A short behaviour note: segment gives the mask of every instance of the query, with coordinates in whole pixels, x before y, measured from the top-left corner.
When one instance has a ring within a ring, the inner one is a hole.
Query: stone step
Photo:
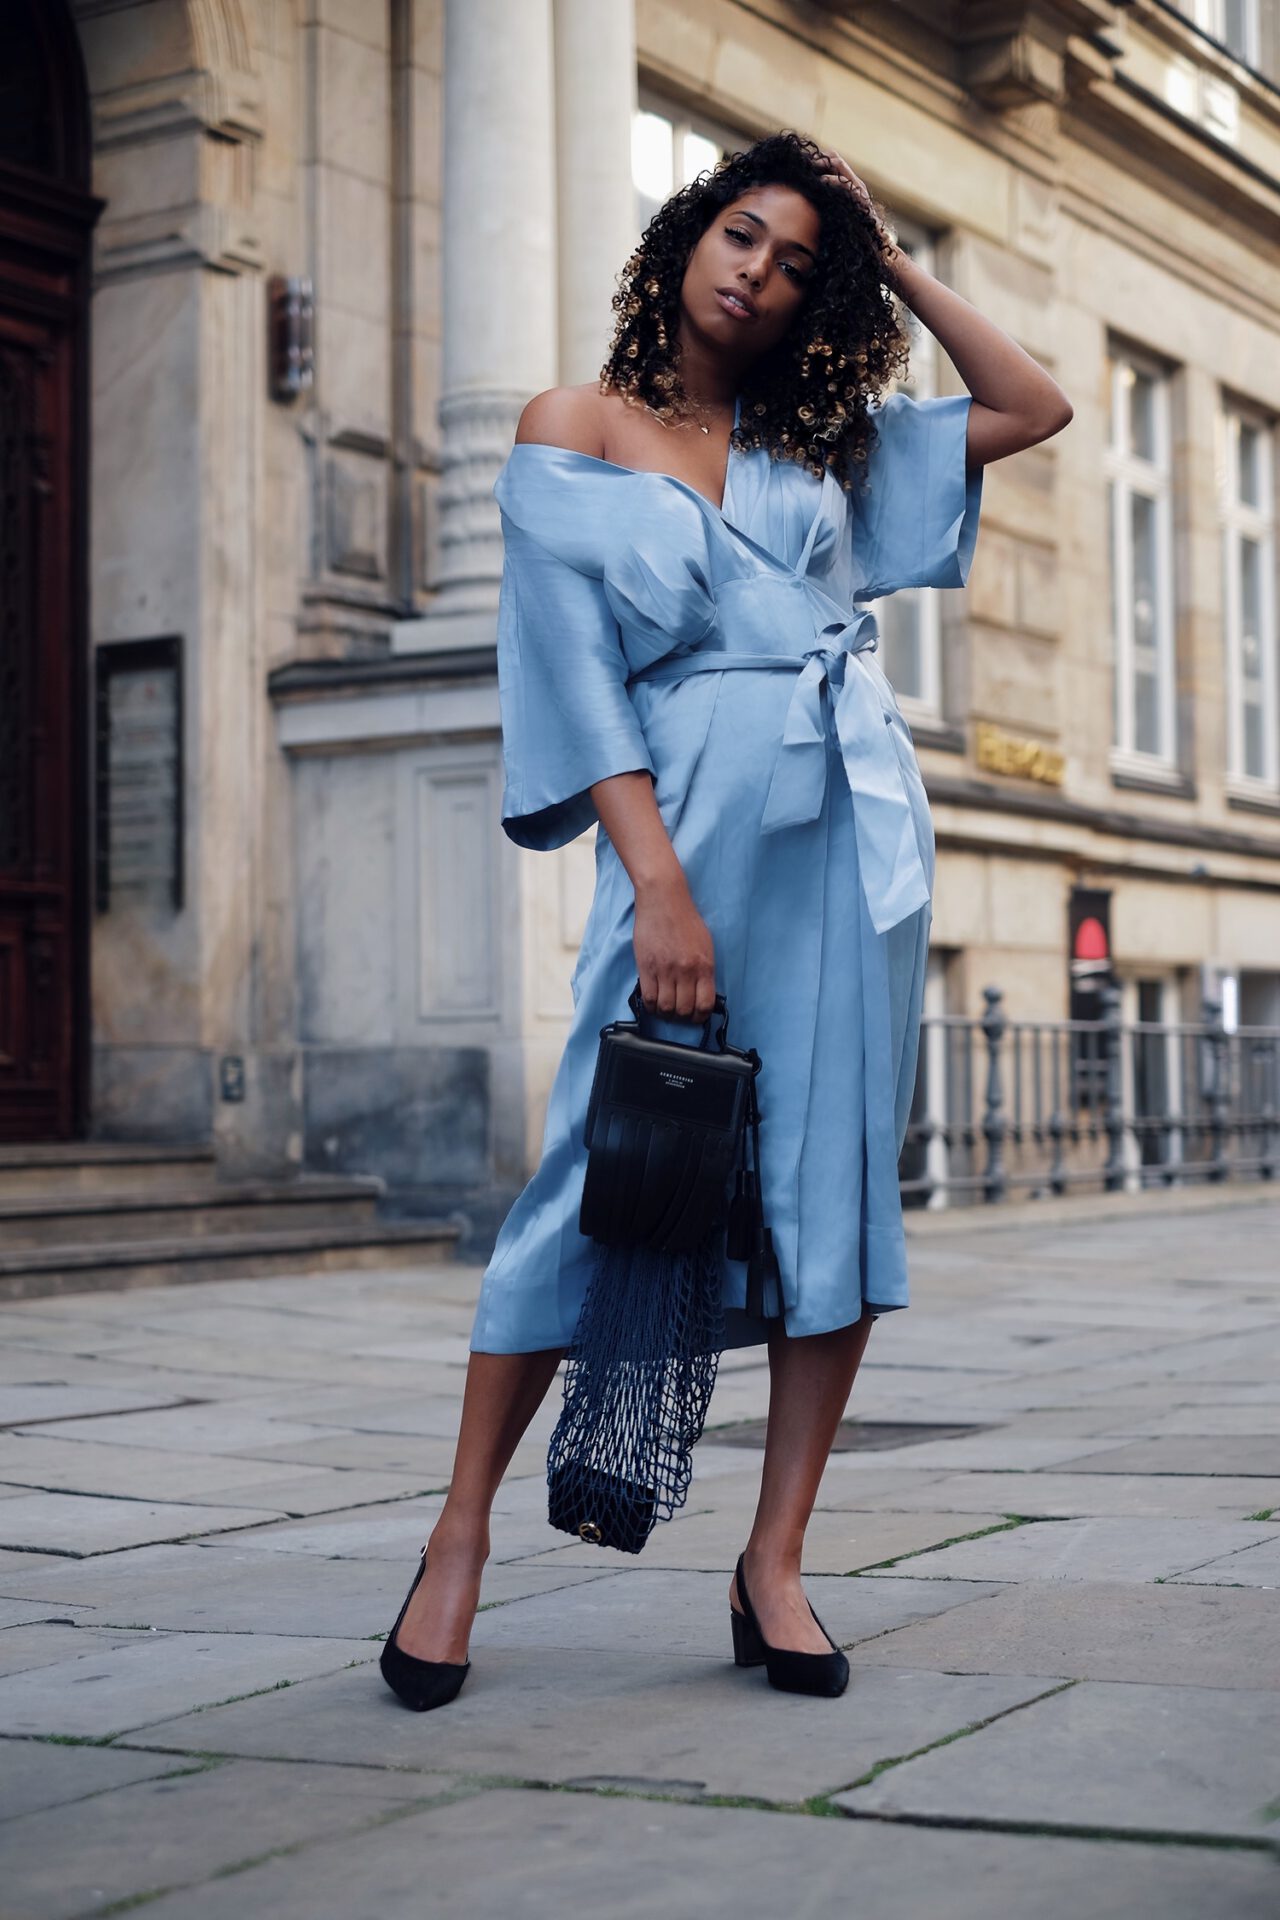
[[[383,1186],[381,1180],[304,1175],[287,1182],[228,1182],[214,1186],[207,1182],[122,1193],[70,1193],[13,1199],[0,1193],[0,1250],[44,1246],[96,1246],[123,1241],[174,1239],[261,1230],[332,1227],[373,1221]]]
[[[202,1178],[212,1184],[216,1173],[215,1151],[210,1144],[181,1147],[152,1143],[79,1141],[62,1143],[0,1144],[0,1201],[77,1194],[132,1193],[144,1188],[152,1193],[190,1187]]]
[[[201,1281],[327,1271],[401,1269],[449,1261],[462,1229],[456,1223],[434,1220],[407,1222],[377,1220],[372,1223],[119,1242],[111,1245],[35,1247],[0,1250],[0,1301]]]

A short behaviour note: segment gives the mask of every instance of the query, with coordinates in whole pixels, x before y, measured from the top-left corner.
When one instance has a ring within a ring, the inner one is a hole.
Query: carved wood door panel
[[[74,1121],[72,1002],[76,924],[72,837],[73,751],[70,460],[71,339],[59,322],[5,311],[0,285],[0,1139],[21,1140],[67,1137]]]

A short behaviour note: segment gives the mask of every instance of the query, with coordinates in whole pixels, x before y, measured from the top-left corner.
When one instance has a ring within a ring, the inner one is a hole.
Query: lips
[[[736,288],[720,288],[715,290],[722,303],[740,318],[756,318],[758,310],[751,296]]]

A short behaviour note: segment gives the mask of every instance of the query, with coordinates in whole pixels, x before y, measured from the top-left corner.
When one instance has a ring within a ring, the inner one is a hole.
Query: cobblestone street
[[[412,1915],[826,1915],[963,1920],[1272,1920],[1280,1906],[1280,1205],[1238,1193],[1164,1196],[912,1222],[912,1306],[874,1329],[848,1414],[865,1432],[832,1458],[809,1539],[809,1594],[854,1668],[841,1700],[786,1697],[730,1663],[726,1584],[751,1514],[768,1380],[762,1350],[726,1355],[688,1509],[632,1559],[573,1543],[546,1525],[542,1451],[559,1403],[555,1387],[502,1492],[469,1682],[451,1708],[416,1717],[391,1698],[375,1666],[449,1472],[477,1270],[335,1274],[91,1294],[4,1306],[0,1365],[0,1908],[6,1920],[109,1914],[140,1904],[157,1920],[269,1915],[275,1920],[395,1920]]]

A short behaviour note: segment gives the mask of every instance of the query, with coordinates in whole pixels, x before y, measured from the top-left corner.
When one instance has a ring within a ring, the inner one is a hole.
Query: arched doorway
[[[0,0],[0,1142],[69,1138],[82,1128],[86,1112],[88,893],[86,562],[88,261],[92,229],[101,205],[88,193],[90,141],[87,95],[79,44],[63,0]]]

